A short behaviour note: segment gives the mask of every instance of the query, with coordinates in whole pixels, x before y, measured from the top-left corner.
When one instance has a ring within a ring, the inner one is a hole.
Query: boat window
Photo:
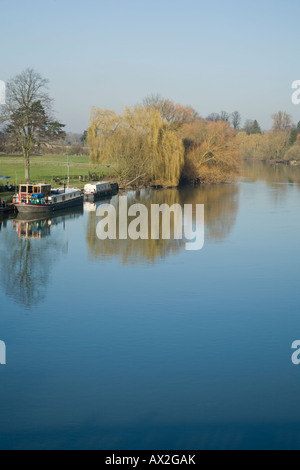
[[[62,199],[62,201],[65,201],[65,196],[63,196]]]
[[[28,193],[32,194],[33,192],[33,187],[32,186],[28,186]]]
[[[57,202],[57,198],[53,198],[53,202],[56,203]]]
[[[20,191],[22,193],[26,193],[27,191],[27,187],[25,186],[21,186]]]

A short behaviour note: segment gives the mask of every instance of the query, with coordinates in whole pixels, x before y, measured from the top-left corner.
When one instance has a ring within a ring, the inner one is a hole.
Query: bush
[[[296,144],[287,151],[284,157],[284,160],[289,161],[300,161],[300,145],[296,143]]]
[[[103,172],[98,172],[100,173],[94,172],[89,172],[89,173],[88,177],[89,181],[97,182],[102,180],[105,179],[106,174]]]
[[[239,148],[235,132],[228,122],[221,121],[217,122],[207,122],[202,120],[198,120],[193,123],[183,126],[181,133],[185,144],[185,163],[182,175],[182,183],[220,183],[234,180],[239,171],[241,161]]]

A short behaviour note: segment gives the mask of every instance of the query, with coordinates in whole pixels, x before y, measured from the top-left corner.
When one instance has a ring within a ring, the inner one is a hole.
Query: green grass
[[[30,175],[32,183],[49,183],[55,185],[55,179],[60,179],[61,182],[67,182],[67,156],[57,155],[45,155],[43,156],[31,156],[31,162]],[[113,176],[113,172],[104,166],[98,165],[90,165],[88,156],[69,156],[70,166],[70,182],[78,187],[82,187],[88,179],[89,172],[102,174],[102,177],[109,178]],[[25,182],[25,176],[24,160],[23,156],[0,155],[0,175],[12,177],[8,182],[12,185],[20,184]],[[81,184],[79,181],[79,176],[83,176],[84,180]],[[7,181],[0,181],[0,185],[5,185]]]

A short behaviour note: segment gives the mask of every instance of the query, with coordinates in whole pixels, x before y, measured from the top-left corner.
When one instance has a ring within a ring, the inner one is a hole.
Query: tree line
[[[239,173],[241,159],[253,159],[269,161],[285,161],[300,160],[300,124],[294,125],[291,116],[282,111],[273,115],[273,126],[271,131],[263,131],[257,120],[247,120],[242,128],[242,118],[239,112],[228,113],[224,111],[211,114],[204,119],[190,106],[181,106],[156,94],[145,99],[140,105],[127,109],[121,114],[97,108],[92,109],[90,125],[87,135],[92,163],[111,164],[121,177],[128,181],[149,185],[169,185],[207,183],[219,183],[233,181]]]
[[[252,124],[241,131],[237,136],[242,157],[245,159],[283,162],[300,161],[300,122],[296,125],[294,124],[291,116],[282,110],[272,116],[273,122],[272,130],[263,132],[256,121],[257,125]]]
[[[202,119],[192,107],[180,105],[159,96],[149,96],[141,104],[131,108],[126,108],[122,114],[118,114],[112,111],[96,108],[92,109],[88,134],[88,143],[90,150],[91,162],[111,166],[115,169],[120,178],[130,183],[157,186],[176,186],[182,183],[216,183],[228,181],[232,181],[238,173],[240,162],[240,155],[235,130],[228,120],[210,119]]]
[[[185,106],[153,94],[136,106],[127,108],[119,114],[111,110],[92,108],[89,128],[83,134],[78,145],[86,145],[89,149],[91,163],[110,167],[118,177],[127,184],[154,186],[176,186],[180,184],[215,183],[233,181],[239,173],[241,158],[247,158],[265,160],[300,160],[300,123],[296,127],[287,113],[279,112],[273,116],[273,127],[271,131],[263,132],[257,120],[247,121],[242,128],[242,117],[238,111],[213,113],[203,119],[192,106]],[[52,103],[48,90],[48,81],[32,69],[27,69],[8,82],[6,105],[1,107],[0,124],[0,143],[5,139],[23,152],[25,164],[25,179],[30,182],[30,157],[33,152],[41,151],[42,147],[49,148],[50,144],[66,139],[65,125],[54,118]]]

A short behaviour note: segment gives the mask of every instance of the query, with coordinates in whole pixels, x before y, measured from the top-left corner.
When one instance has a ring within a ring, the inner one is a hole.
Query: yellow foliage
[[[263,134],[248,135],[244,132],[241,132],[236,136],[239,143],[242,156],[245,159],[252,159],[264,161],[271,160],[283,160],[289,147],[290,131],[270,131]]]
[[[161,185],[178,185],[184,160],[184,148],[182,142],[168,123],[164,122],[160,113],[157,109],[138,106],[134,108],[126,108],[122,115],[118,115],[112,111],[97,109],[92,110],[88,135],[88,143],[90,148],[91,162],[114,165],[121,177],[127,180],[137,180],[146,184]]]
[[[177,186],[180,181],[184,182],[217,183],[233,180],[239,171],[240,159],[239,147],[235,132],[228,122],[209,122],[199,119],[195,111],[191,108],[185,108],[165,100],[149,99],[145,106],[137,106],[133,108],[127,108],[120,116],[112,111],[94,108],[91,113],[90,126],[88,132],[88,142],[90,149],[91,162],[114,166],[121,178],[131,183],[136,181],[140,184],[168,186]]]
[[[235,178],[239,171],[241,161],[239,147],[234,130],[228,122],[221,121],[217,122],[207,122],[202,120],[198,120],[193,123],[183,126],[181,133],[184,140],[186,149],[185,164],[183,179],[187,181],[206,183],[217,183],[231,181]]]

